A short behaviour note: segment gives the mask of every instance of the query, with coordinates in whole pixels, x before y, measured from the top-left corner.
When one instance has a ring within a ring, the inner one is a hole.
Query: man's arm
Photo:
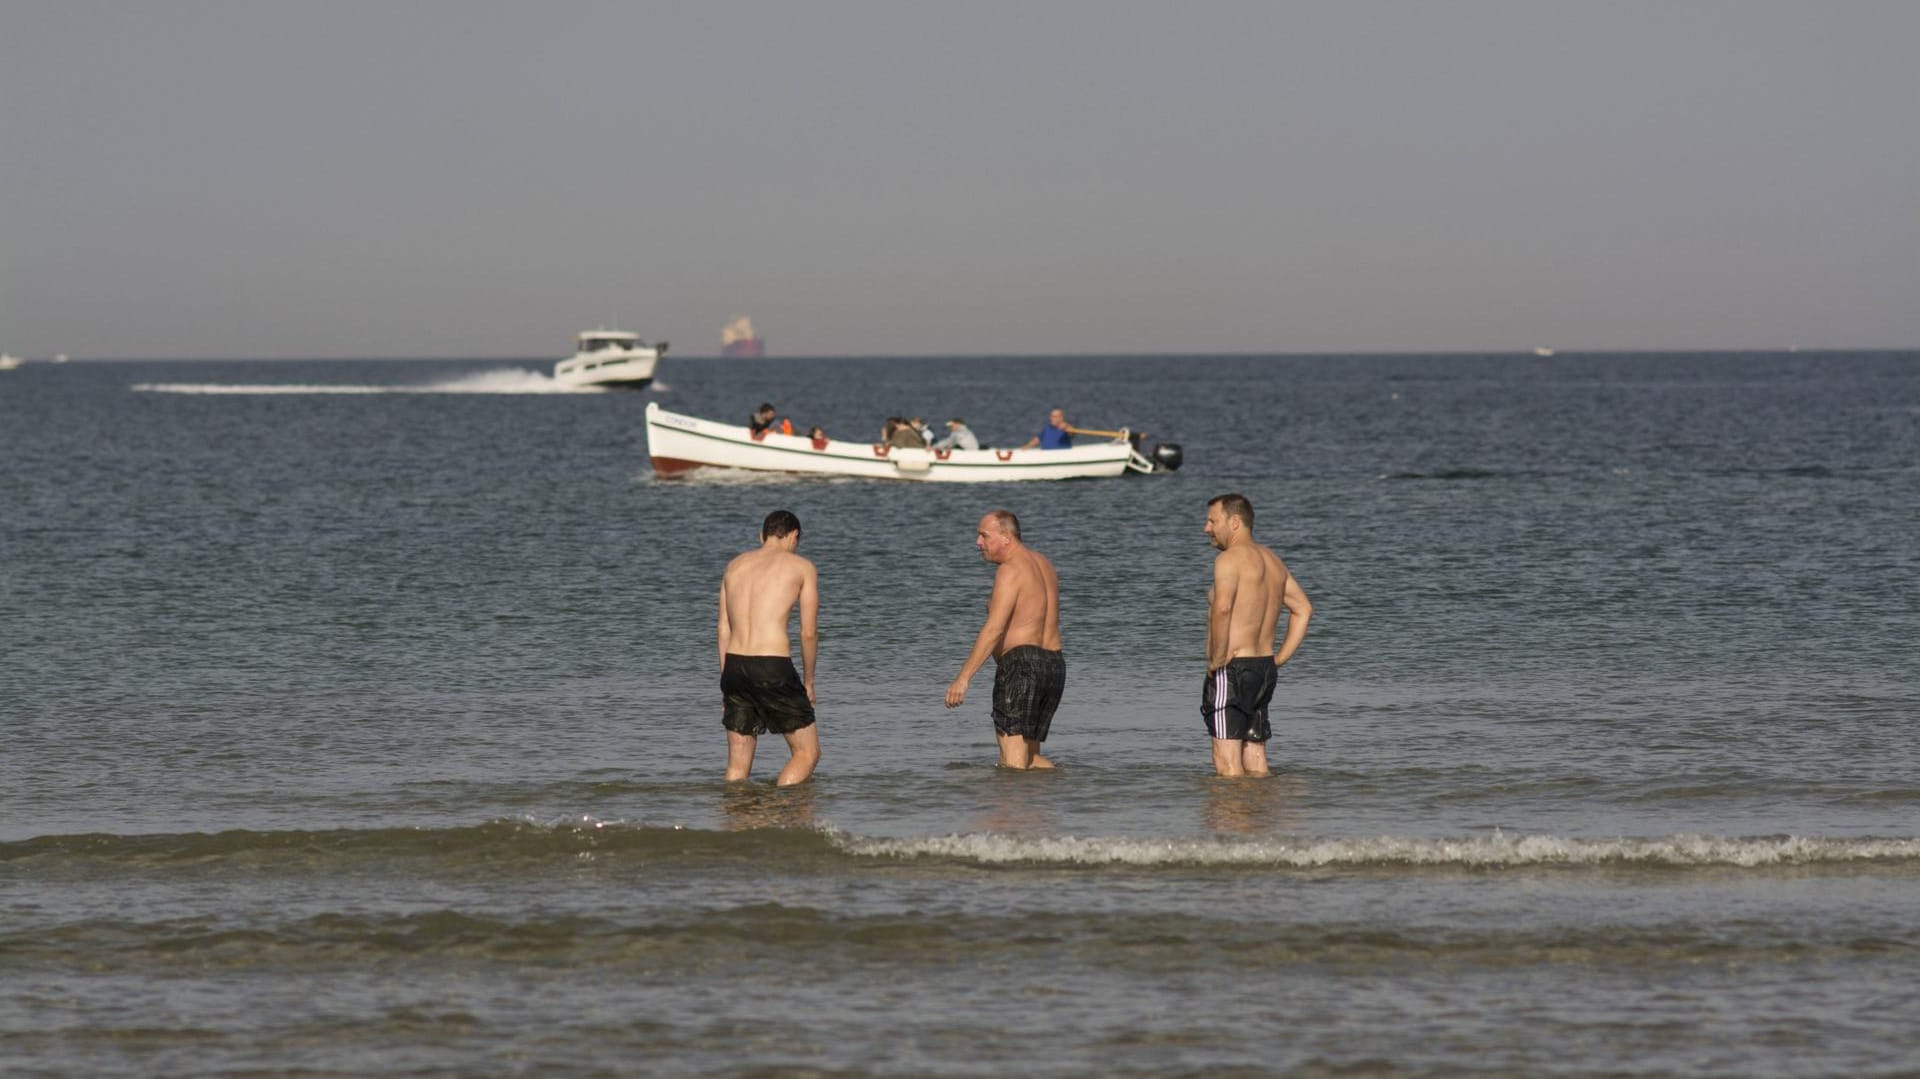
[[[1015,589],[1013,571],[1003,564],[997,571],[986,620],[960,673],[948,687],[945,698],[946,707],[953,708],[964,702],[969,682],[991,655],[996,644],[1003,639],[1015,607]]]
[[[1282,601],[1289,614],[1287,631],[1280,650],[1274,657],[1275,666],[1284,665],[1296,651],[1304,639],[1312,611],[1311,603],[1292,575],[1288,573],[1288,579],[1283,589]]]
[[[815,677],[817,662],[818,632],[817,624],[819,603],[816,568],[809,562],[804,569],[799,602],[801,621],[801,644],[803,664],[803,683],[810,702],[815,703]]]
[[[730,631],[725,580],[724,575],[719,592],[719,607],[717,625],[718,649],[720,666],[723,672],[730,638]]]
[[[1214,560],[1214,582],[1210,593],[1208,623],[1208,671],[1212,672],[1226,665],[1231,656],[1230,633],[1230,620],[1237,594],[1239,576],[1236,560],[1230,559],[1223,553]]]

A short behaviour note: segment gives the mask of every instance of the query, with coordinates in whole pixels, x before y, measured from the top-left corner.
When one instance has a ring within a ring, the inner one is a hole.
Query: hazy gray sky
[[[1084,0],[896,3],[133,2],[0,0],[0,350],[85,356],[559,355],[574,331],[613,321],[693,355],[714,353],[727,315],[750,313],[776,354],[1457,350],[1920,346],[1920,2],[1107,3]]]

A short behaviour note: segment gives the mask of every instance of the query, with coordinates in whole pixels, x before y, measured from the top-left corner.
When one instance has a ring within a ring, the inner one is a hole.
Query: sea
[[[1920,1063],[1920,352],[667,359],[646,392],[563,392],[543,360],[79,362],[0,373],[0,1074],[22,1077],[887,1076],[1917,1076]],[[1077,426],[1130,429],[1184,451],[1171,474],[985,486],[651,470],[642,414],[646,405],[740,423],[763,400],[800,425],[871,441],[887,416],[962,417],[991,445],[1023,443],[1058,405]],[[821,581],[818,773],[799,788],[774,788],[785,745],[764,739],[753,782],[725,785],[715,626],[718,575],[775,508],[796,512]],[[1201,717],[1210,497],[1238,491],[1315,606],[1305,645],[1279,675],[1270,779],[1215,779]],[[1047,747],[1054,773],[996,770],[986,671],[958,710],[941,701],[979,629],[992,575],[972,545],[975,521],[1005,507],[1059,570],[1069,683]]]

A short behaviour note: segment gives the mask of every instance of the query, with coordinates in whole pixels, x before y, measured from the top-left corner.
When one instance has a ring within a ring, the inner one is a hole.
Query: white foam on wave
[[[388,394],[492,394],[496,395],[591,394],[610,392],[605,387],[569,387],[558,384],[545,373],[518,368],[474,372],[431,383],[369,385],[357,384],[256,384],[204,383],[141,383],[130,386],[136,392],[212,395],[365,395]]]
[[[1879,861],[1904,862],[1920,860],[1920,838],[1723,837],[1706,835],[1605,839],[1580,839],[1541,835],[1520,836],[1497,833],[1486,837],[1458,838],[1379,837],[1238,839],[1220,838],[1156,839],[988,834],[887,838],[834,835],[835,845],[855,856],[905,858],[932,857],[988,864],[1268,866],[1274,867],[1413,866],[1484,868],[1543,866],[1758,867]]]

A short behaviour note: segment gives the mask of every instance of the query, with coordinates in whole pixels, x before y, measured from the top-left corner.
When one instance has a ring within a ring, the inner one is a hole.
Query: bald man
[[[1007,510],[995,510],[982,517],[976,529],[976,545],[984,560],[997,566],[985,623],[960,673],[946,690],[945,703],[950,710],[964,702],[969,682],[990,655],[996,662],[992,715],[1002,767],[1019,770],[1054,768],[1054,764],[1040,753],[1064,690],[1065,666],[1061,648],[1057,575],[1048,559],[1022,542],[1018,518]]]

